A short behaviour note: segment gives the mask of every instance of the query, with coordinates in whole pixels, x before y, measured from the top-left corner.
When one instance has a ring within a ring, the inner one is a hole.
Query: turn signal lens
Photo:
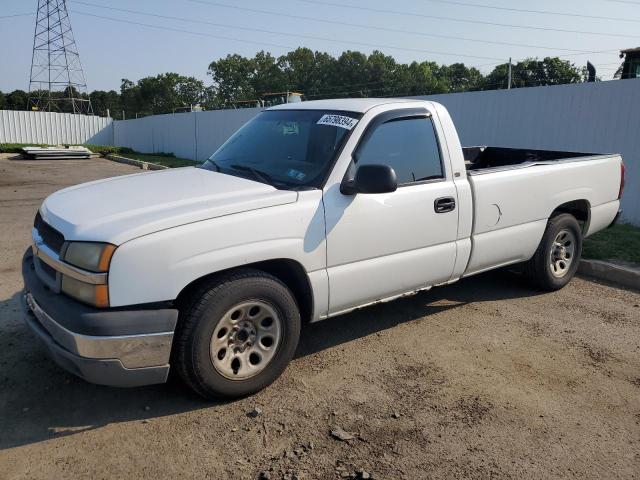
[[[105,244],[99,259],[98,266],[99,271],[104,272],[108,271],[111,259],[116,248],[113,244]]]
[[[104,308],[109,306],[108,287],[106,284],[96,285],[85,283],[68,276],[63,276],[61,288],[62,292],[84,303],[97,307]]]

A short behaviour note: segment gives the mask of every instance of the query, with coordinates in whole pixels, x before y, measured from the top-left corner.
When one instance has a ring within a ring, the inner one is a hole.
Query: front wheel
[[[195,294],[182,313],[177,334],[174,364],[183,380],[195,391],[206,398],[228,398],[244,396],[259,391],[274,381],[283,371],[293,356],[297,346],[300,332],[300,314],[295,299],[287,287],[276,278],[263,272],[251,270],[244,270],[222,276]]]
[[[578,267],[582,250],[582,235],[579,222],[571,214],[561,214],[550,218],[541,241],[533,257],[524,264],[525,273],[538,288],[548,291],[558,290],[566,285],[574,276]]]

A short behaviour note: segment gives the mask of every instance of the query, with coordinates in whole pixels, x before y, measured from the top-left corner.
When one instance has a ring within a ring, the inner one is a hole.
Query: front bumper
[[[178,310],[160,307],[151,309],[96,309],[82,304],[66,296],[50,291],[36,274],[32,252],[29,248],[23,259],[22,272],[25,285],[23,303],[27,312],[26,323],[41,341],[54,361],[64,369],[90,382],[109,386],[128,387],[164,383],[168,375],[171,348]]]

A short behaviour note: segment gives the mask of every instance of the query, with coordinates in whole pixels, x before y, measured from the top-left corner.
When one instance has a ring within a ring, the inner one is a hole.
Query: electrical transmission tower
[[[38,0],[38,5],[33,48],[29,93],[29,110],[68,112],[83,114],[93,114],[80,59],[67,10],[65,0]]]

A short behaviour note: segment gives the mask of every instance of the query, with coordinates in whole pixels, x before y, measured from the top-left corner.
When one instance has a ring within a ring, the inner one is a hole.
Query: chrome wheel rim
[[[575,246],[576,242],[575,235],[569,230],[563,228],[557,235],[551,247],[550,254],[550,269],[553,276],[560,279],[566,275],[572,265],[575,254]]]
[[[210,342],[210,357],[215,370],[226,378],[232,380],[242,380],[250,378],[262,372],[268,365],[273,358],[279,346],[282,334],[282,322],[275,308],[267,303],[259,300],[252,300],[238,304],[226,312],[215,328]]]

